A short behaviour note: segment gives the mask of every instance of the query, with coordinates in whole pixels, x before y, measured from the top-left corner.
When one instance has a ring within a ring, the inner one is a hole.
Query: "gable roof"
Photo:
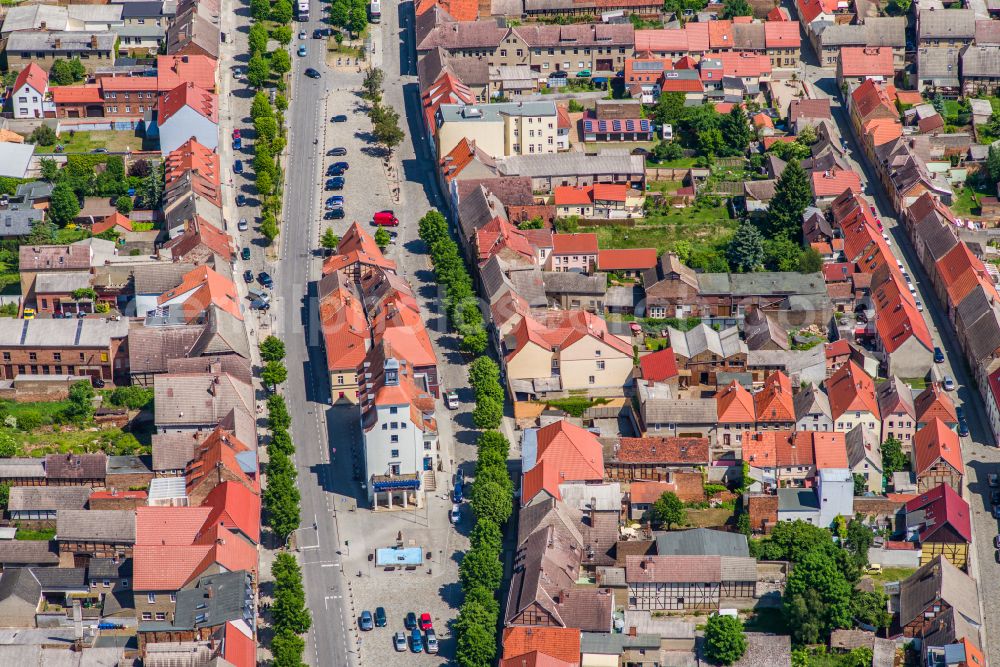
[[[910,515],[921,513],[915,520],[907,519],[907,526],[922,524],[922,528],[919,536],[920,542],[931,541],[935,533],[943,527],[949,526],[960,536],[968,542],[972,542],[971,516],[967,502],[948,484],[942,483],[934,488],[912,499],[905,504],[905,514]]]
[[[909,386],[894,374],[886,381],[879,384],[876,388],[876,394],[881,416],[885,418],[894,413],[903,412],[915,419],[916,413],[912,392]]]
[[[639,360],[639,366],[641,374],[643,380],[654,382],[662,382],[677,377],[679,373],[675,357],[672,348],[667,347],[654,352],[640,357]]]
[[[943,460],[953,467],[960,475],[964,474],[964,467],[958,434],[949,428],[944,422],[935,417],[925,426],[916,432],[913,439],[914,463],[915,472],[918,476],[925,472],[939,460]]]
[[[602,481],[604,476],[603,450],[595,434],[564,420],[560,420],[537,430],[537,462],[547,462],[556,466],[561,481]]]
[[[718,419],[719,423],[753,424],[755,420],[755,399],[745,387],[733,380],[729,385],[719,390],[715,395],[717,407]]]
[[[196,267],[184,275],[182,283],[158,296],[158,304],[162,305],[181,297],[185,297],[181,305],[188,321],[197,320],[213,304],[239,320],[243,319],[239,303],[239,298],[235,283],[206,265]]]
[[[27,84],[41,95],[44,95],[48,87],[48,76],[47,72],[34,62],[30,62],[19,74],[16,79],[13,89],[14,93],[18,92],[23,86]]]
[[[949,394],[943,390],[938,383],[932,381],[914,400],[915,419],[919,423],[927,423],[936,418],[947,424],[957,424],[958,420],[954,403]]]
[[[217,96],[213,93],[198,87],[193,82],[187,81],[161,96],[158,105],[158,124],[162,125],[167,122],[184,107],[189,107],[202,116],[214,123],[218,124],[218,109]]]
[[[940,598],[976,625],[980,623],[978,586],[975,581],[960,570],[943,556],[939,555],[919,569],[906,579],[900,582],[900,595],[899,618],[900,625],[904,626],[916,620],[924,614],[928,607]]]
[[[859,366],[853,361],[849,361],[838,369],[826,382],[832,417],[835,421],[847,412],[869,412],[877,419],[880,414],[879,407],[876,398],[874,380]]]
[[[696,528],[682,531],[655,532],[657,554],[661,556],[716,556],[749,557],[748,539],[742,534],[703,528]]]
[[[204,55],[157,55],[156,79],[157,89],[162,93],[170,91],[188,82],[207,91],[212,91],[216,89],[215,77],[217,62],[214,58]],[[127,2],[124,7],[136,3]]]
[[[766,377],[763,389],[753,396],[754,410],[757,422],[786,422],[795,421],[795,413],[790,378],[779,370]]]
[[[893,53],[890,47],[845,46],[841,48],[839,63],[839,68],[844,77],[851,77],[885,76],[890,78],[894,75]]]
[[[510,627],[504,629],[502,641],[504,659],[521,656],[532,651],[541,651],[557,659],[573,664],[578,664],[580,659],[580,637],[582,632],[577,628],[539,627]]]

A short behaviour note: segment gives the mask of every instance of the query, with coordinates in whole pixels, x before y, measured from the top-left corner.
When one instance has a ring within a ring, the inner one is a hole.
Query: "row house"
[[[851,360],[832,375],[825,383],[831,411],[831,417],[837,431],[847,432],[861,424],[874,432],[881,432],[881,423],[879,407],[876,397],[874,380]]]
[[[846,439],[846,434],[841,432],[828,432],[777,430],[770,431],[759,430],[743,433],[743,460],[749,464],[754,478],[768,486],[802,486],[806,480],[815,477],[818,471],[829,469],[843,470],[849,468]]]
[[[728,385],[720,389],[715,396],[717,411],[717,423],[716,442],[718,451],[725,455],[731,452],[736,460],[743,458],[742,451],[743,434],[754,429],[756,422],[756,414],[755,397],[744,387],[735,380]]]
[[[532,432],[526,443],[534,442],[526,447],[523,456],[522,490],[521,499],[522,506],[532,504],[542,493],[555,500],[561,500],[561,486],[595,484],[602,482],[605,477],[605,469],[603,447],[595,434],[564,420],[559,420]]]
[[[557,116],[556,105],[549,101],[533,102],[511,102],[471,105],[461,104],[438,104],[435,115],[437,155],[447,155],[464,139],[475,142],[476,146],[490,156],[496,158],[514,155],[531,155],[557,152]]]
[[[878,48],[891,50],[894,71],[902,71],[906,65],[906,17],[899,17],[866,17],[863,23],[835,23],[821,22],[807,30],[807,35],[820,59],[821,67],[836,69],[843,48]]]
[[[976,580],[962,571],[942,555],[926,563],[906,579],[900,582],[898,618],[899,626],[904,637],[923,640],[933,637],[941,639],[946,643],[953,641],[970,640],[977,646],[983,645],[980,633],[983,627],[979,599],[979,592]]]
[[[115,46],[117,35],[110,31],[77,32],[67,31],[30,30],[13,32],[7,37],[5,51],[9,70],[19,72],[32,63],[49,72],[56,60],[69,60],[78,57],[89,74],[93,74],[99,69],[114,66],[116,57]]]
[[[136,538],[136,512],[131,510],[81,510],[67,509],[57,511],[55,540],[57,541],[60,554],[72,558],[75,567],[85,567],[91,558],[111,558],[119,560],[132,557]]]
[[[113,384],[127,383],[128,371],[128,322],[89,318],[81,319],[7,319],[0,321],[0,378],[11,380],[22,374],[41,375],[68,375]]]
[[[825,432],[834,430],[834,423],[829,396],[814,384],[811,383],[794,395],[795,416],[796,418],[795,431],[810,431]]]
[[[741,338],[737,327],[717,330],[701,322],[688,331],[681,331],[668,326],[667,330],[680,371],[683,384],[698,385],[716,385],[717,374],[721,372],[745,372],[746,368],[748,351],[746,343]]]
[[[671,473],[675,471],[690,471],[709,464],[711,460],[709,442],[707,438],[663,437],[653,437],[639,438],[621,437],[605,449],[604,463],[605,479],[613,481],[628,481],[645,480],[670,481]]]
[[[931,7],[919,9],[917,13],[916,35],[918,47],[944,47],[958,49],[973,42],[976,32],[976,15],[974,9],[952,9],[944,12]]]
[[[978,43],[966,47],[961,54],[961,82],[963,96],[995,95],[1000,88],[1000,45],[982,45]]]
[[[791,382],[787,375],[779,371],[771,374],[765,379],[763,388],[753,395],[757,429],[790,429],[796,424],[796,417]]]
[[[50,115],[54,112],[54,104],[48,99],[49,93],[49,82],[48,73],[38,65],[30,62],[18,75],[13,86],[11,97],[14,118],[19,119],[43,118]]]
[[[157,104],[157,122],[160,139],[161,152],[170,153],[193,138],[205,147],[213,150],[218,146],[219,136],[218,100],[215,94],[200,88],[192,82],[185,82],[160,97]]]
[[[921,549],[920,565],[924,565],[941,557],[957,568],[966,569],[968,565],[969,547],[972,540],[971,512],[968,504],[948,483],[941,483],[906,502],[903,511],[906,541],[914,543]]]
[[[628,609],[651,612],[676,611],[717,611],[723,599],[741,599],[749,601],[757,597],[757,565],[754,558],[704,555],[697,556],[630,556],[626,558],[625,579],[628,590]]]
[[[930,424],[935,418],[939,420],[952,430],[956,429],[958,421],[955,405],[949,394],[943,390],[939,383],[932,382],[914,398],[914,404],[916,427],[919,430]]]
[[[893,81],[895,71],[891,49],[882,47],[843,47],[840,51],[840,58],[837,64],[837,80],[840,85],[852,88],[868,79],[874,79],[878,81]]]
[[[896,375],[892,375],[886,381],[879,384],[876,389],[879,412],[882,418],[881,443],[890,438],[898,440],[902,445],[904,453],[909,453],[912,449],[912,441],[916,428],[916,410],[911,388]]]
[[[942,421],[935,417],[925,426],[915,433],[913,441],[913,467],[917,480],[918,490],[925,492],[942,484],[947,484],[957,492],[961,493],[964,467],[958,434]]]

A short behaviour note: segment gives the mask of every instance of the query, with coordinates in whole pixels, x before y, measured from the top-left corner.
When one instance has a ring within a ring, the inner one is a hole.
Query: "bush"
[[[17,427],[20,431],[27,432],[33,431],[41,427],[45,421],[39,412],[32,410],[24,410],[17,417]]]
[[[33,130],[28,138],[28,142],[42,146],[53,146],[58,139],[54,129],[44,123]]]
[[[114,406],[125,407],[131,410],[138,410],[152,405],[154,394],[153,388],[148,388],[137,385],[130,385],[132,386],[118,387],[111,391],[108,397],[109,402]]]

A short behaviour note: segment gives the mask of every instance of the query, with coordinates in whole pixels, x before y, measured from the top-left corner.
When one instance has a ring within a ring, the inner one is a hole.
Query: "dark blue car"
[[[458,503],[462,502],[463,498],[463,485],[461,481],[457,481],[454,486],[452,496],[452,500],[454,503]]]
[[[942,363],[946,360],[942,351],[939,347],[935,347],[933,353],[933,359],[935,363]]]

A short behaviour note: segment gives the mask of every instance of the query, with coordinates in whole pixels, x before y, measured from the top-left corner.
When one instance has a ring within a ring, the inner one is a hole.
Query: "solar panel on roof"
[[[634,61],[633,64],[633,70],[659,70],[663,69],[663,63],[656,61]]]

